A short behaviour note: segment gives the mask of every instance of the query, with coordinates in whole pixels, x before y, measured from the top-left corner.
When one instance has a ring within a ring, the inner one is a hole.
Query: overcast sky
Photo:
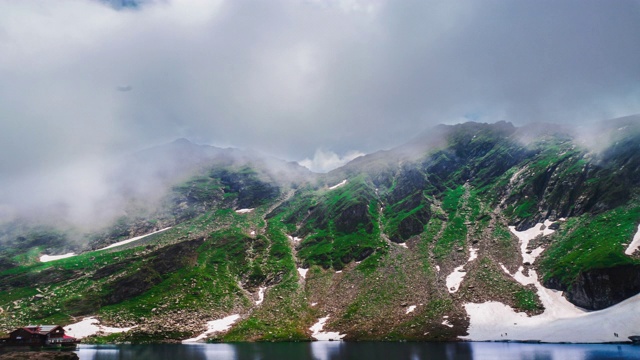
[[[579,124],[583,122],[640,113],[640,1],[545,1],[275,0],[263,1],[221,0],[145,0],[136,8],[125,8],[96,0],[0,0],[0,183],[61,168],[186,137],[198,143],[256,149],[289,160],[297,160],[317,170],[326,170],[346,159],[401,143],[436,124],[474,120],[488,122],[505,120],[520,124],[537,121]]]

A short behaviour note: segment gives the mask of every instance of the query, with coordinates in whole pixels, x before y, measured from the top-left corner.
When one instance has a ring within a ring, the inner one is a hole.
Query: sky
[[[89,197],[97,191],[87,184],[99,177],[95,169],[110,158],[185,137],[197,143],[258,150],[286,160],[297,161],[315,171],[327,171],[359,155],[396,146],[439,123],[512,121],[515,125],[541,121],[573,125],[640,113],[640,1],[542,0],[504,1],[478,0],[457,1],[399,0],[142,0],[134,7],[121,6],[123,0],[0,0],[0,190],[0,199],[10,191],[15,198],[27,191],[24,184],[57,178],[57,188],[38,184],[41,194],[50,194],[81,180]]]

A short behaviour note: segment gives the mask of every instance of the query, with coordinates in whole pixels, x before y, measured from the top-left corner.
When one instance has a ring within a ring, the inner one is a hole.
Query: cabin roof
[[[36,333],[45,335],[49,333],[60,326],[58,325],[29,325],[25,327],[22,328],[32,333]]]

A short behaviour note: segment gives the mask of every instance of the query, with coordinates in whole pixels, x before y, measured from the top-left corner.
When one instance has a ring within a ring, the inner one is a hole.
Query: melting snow
[[[62,255],[43,255],[39,258],[40,262],[46,262],[58,260],[71,257],[76,255],[76,254],[72,252]]]
[[[342,186],[346,184],[347,182],[347,180],[346,179],[341,182],[333,186],[329,187],[329,190],[332,190]]]
[[[464,265],[462,265],[455,268],[453,272],[447,276],[446,281],[446,285],[449,292],[453,293],[457,292],[466,274],[467,273],[463,271]]]
[[[513,184],[521,173],[525,171],[527,168],[528,167],[523,167],[514,173],[510,179],[510,184]]]
[[[470,262],[476,259],[477,257],[478,249],[472,248],[472,247],[468,250],[470,250],[470,258],[469,256],[468,262]]]
[[[461,284],[466,274],[464,267],[466,264],[456,267],[453,272],[448,275],[446,279],[446,283],[447,289],[450,293],[454,293],[458,291]],[[467,264],[472,261],[476,259],[478,250],[473,247],[469,248],[470,255]],[[436,266],[436,270],[440,271],[438,266]]]
[[[151,233],[136,237],[125,240],[115,243],[103,248],[96,250],[97,251],[105,250],[108,249],[124,245],[141,239],[170,229],[172,227],[168,227]]]
[[[256,300],[256,305],[260,305],[263,302],[264,298],[264,293],[266,288],[264,287],[260,287],[259,289],[258,296],[258,300]]]
[[[328,332],[322,331],[326,322],[330,318],[327,316],[319,319],[320,320],[308,329],[312,331],[311,336],[317,340],[324,341],[336,340],[340,340],[347,335],[337,332]]]
[[[468,331],[468,335],[460,338],[477,341],[492,340],[539,340],[545,342],[605,342],[626,341],[628,336],[637,335],[640,322],[640,294],[606,309],[593,312],[577,314],[568,314],[564,317],[556,317],[546,312],[540,315],[529,317],[524,313],[517,313],[510,307],[498,302],[488,302],[481,304],[466,304],[465,308],[470,317],[470,325]]]
[[[634,236],[632,241],[628,247],[625,252],[626,255],[631,255],[640,248],[640,223],[638,226],[638,230]]]
[[[253,211],[255,209],[251,208],[248,208],[250,209],[239,209],[235,211],[236,213],[241,214],[249,213]]]
[[[454,325],[449,322],[449,320],[445,319],[442,323],[442,325],[448,326],[448,327],[452,328]]]
[[[408,307],[406,311],[406,314],[408,314],[412,312],[416,309],[416,305],[412,305]]]
[[[94,251],[100,251],[124,245],[141,239],[170,229],[172,227],[169,227],[147,234],[124,240],[96,250]],[[42,262],[48,262],[71,257],[77,255],[73,253],[69,253],[62,255],[43,255],[38,259]]]
[[[545,236],[554,233],[554,231],[548,227],[554,222],[547,220],[546,219],[544,223],[539,223],[535,225],[529,229],[524,231],[519,231],[515,230],[515,226],[509,226],[509,230],[519,239],[523,261],[533,264],[535,260],[542,252],[545,248],[539,247],[534,250],[530,254],[526,254],[528,243],[535,238],[540,235]],[[544,224],[544,230],[541,230]]]
[[[640,294],[606,309],[593,312],[587,312],[570,303],[562,296],[562,292],[545,288],[539,281],[537,273],[532,269],[528,269],[528,275],[524,274],[524,267],[520,266],[515,274],[510,274],[507,268],[501,265],[503,270],[521,284],[526,285],[533,284],[545,309],[542,314],[530,317],[523,313],[517,313],[510,307],[502,303],[493,301],[480,304],[470,303],[464,305],[470,319],[470,325],[467,336],[461,337],[463,339],[480,341],[489,340],[539,340],[545,342],[603,342],[626,341],[627,337],[637,333],[640,322]],[[510,230],[520,239],[523,261],[533,262],[539,253],[526,254],[526,247],[529,241],[539,235],[547,235],[554,232],[547,227],[551,222],[545,221],[547,228],[541,230],[542,224],[537,224],[533,228],[520,232],[510,226]]]
[[[300,275],[303,279],[306,278],[306,274],[308,270],[309,269],[297,268],[297,270]]]
[[[65,326],[64,329],[67,335],[80,339],[89,336],[97,334],[98,332],[109,333],[116,333],[129,331],[133,327],[121,328],[117,328],[100,325],[100,321],[94,317],[85,317],[82,321],[72,324]]]
[[[188,343],[201,342],[209,335],[219,332],[225,331],[229,329],[233,323],[235,323],[240,317],[240,315],[236,314],[221,319],[207,322],[208,330],[195,338],[187,339],[182,341],[183,344]]]

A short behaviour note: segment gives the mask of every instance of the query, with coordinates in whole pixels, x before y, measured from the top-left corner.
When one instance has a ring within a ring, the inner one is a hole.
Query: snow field
[[[477,254],[478,250],[472,247],[469,248],[470,255],[468,260],[466,264],[456,267],[453,272],[448,275],[446,279],[446,286],[449,293],[454,293],[458,291],[461,284],[466,274],[464,270],[464,266],[477,258]],[[437,271],[440,271],[437,265]]]
[[[42,255],[39,259],[40,262],[46,262],[58,260],[71,257],[76,255],[76,254],[72,252],[62,255]]]
[[[259,287],[258,296],[258,300],[256,300],[256,305],[260,305],[264,300],[264,295],[266,288],[267,287]]]
[[[221,319],[206,322],[208,330],[198,336],[194,338],[188,339],[182,341],[183,344],[202,342],[210,335],[214,334],[214,333],[226,331],[240,318],[240,314],[234,314]]]
[[[172,227],[168,227],[163,229],[150,233],[136,237],[125,240],[115,243],[103,248],[96,250],[97,251],[105,250],[108,249],[124,245],[141,239],[158,233],[163,232],[170,229]]]
[[[168,227],[163,229],[150,233],[118,242],[105,247],[100,249],[94,251],[100,251],[124,245],[141,239],[170,229],[172,227]],[[58,260],[71,257],[77,255],[73,253],[69,253],[62,255],[43,255],[39,258],[40,262],[46,262]]]
[[[640,225],[639,223],[638,228],[638,229],[632,241],[629,245],[625,252],[626,255],[631,255],[635,252],[640,249]]]
[[[235,211],[236,213],[241,214],[249,213],[253,211],[255,209],[251,208],[247,208],[249,209],[239,209]]]
[[[332,190],[345,185],[347,182],[347,180],[346,179],[341,182],[337,184],[330,187],[329,186],[329,190]]]
[[[317,320],[319,321],[309,328],[312,332],[312,337],[320,341],[324,341],[341,340],[347,334],[341,334],[338,332],[328,332],[322,331],[326,322],[330,318],[328,316],[321,318]]]
[[[563,297],[561,292],[545,288],[539,281],[537,273],[531,268],[526,276],[522,265],[515,274],[510,274],[507,268],[501,265],[502,269],[522,285],[534,284],[545,310],[542,314],[530,317],[525,313],[517,313],[510,307],[499,302],[491,301],[480,304],[468,303],[464,305],[470,319],[468,335],[459,338],[477,341],[506,340],[538,340],[544,342],[581,342],[590,343],[628,341],[627,336],[636,335],[640,332],[640,294],[611,307],[599,311],[587,312],[570,303]],[[551,222],[545,221],[546,228],[542,229],[542,224],[537,224],[530,229],[520,232],[510,226],[510,230],[519,238],[523,260],[533,263],[538,255],[525,253],[528,243],[538,235],[548,235],[554,232],[547,227]]]
[[[80,339],[96,334],[100,332],[107,333],[116,333],[125,332],[130,330],[134,327],[121,328],[117,328],[100,325],[100,321],[94,317],[86,317],[81,321],[76,323],[70,324],[64,327],[65,333],[70,336]]]

